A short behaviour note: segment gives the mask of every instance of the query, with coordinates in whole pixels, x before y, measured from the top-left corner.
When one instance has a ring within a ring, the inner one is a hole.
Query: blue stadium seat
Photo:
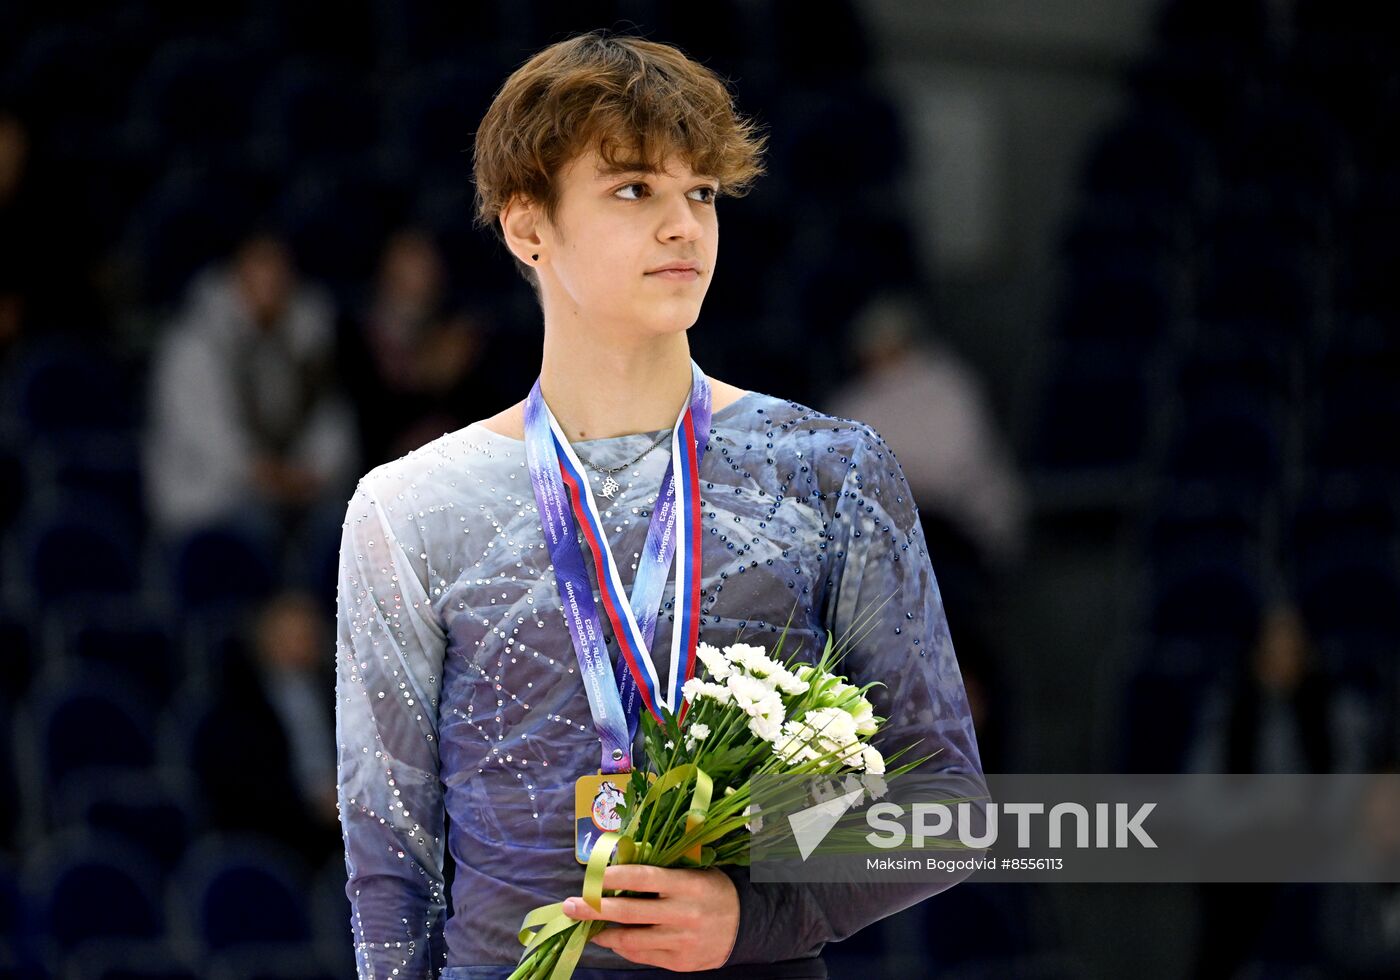
[[[1294,250],[1277,248],[1266,252],[1256,249],[1242,255],[1235,248],[1222,243],[1211,250],[1198,295],[1198,312],[1205,335],[1229,334],[1251,343],[1265,343],[1284,349],[1302,342],[1321,306],[1322,293],[1316,269]]]
[[[1280,551],[1292,557],[1300,568],[1316,567],[1330,554],[1381,557],[1394,554],[1400,535],[1400,504],[1384,486],[1353,473],[1334,473],[1318,475],[1284,519]]]
[[[405,158],[416,162],[422,169],[418,176],[432,175],[445,176],[466,174],[470,167],[471,133],[478,127],[501,80],[495,64],[468,64],[459,58],[416,65],[396,82],[386,101],[388,139]]]
[[[187,961],[166,942],[159,940],[96,939],[85,942],[63,958],[69,975],[90,980],[202,980],[206,975],[198,966]]]
[[[1263,521],[1247,495],[1231,495],[1226,489],[1211,481],[1168,484],[1162,488],[1144,518],[1143,552],[1152,566],[1168,566],[1207,556],[1229,557],[1240,561],[1259,560],[1263,547]]]
[[[43,978],[49,976],[50,951],[44,937],[40,934],[36,906],[25,889],[21,869],[12,850],[0,855],[0,980],[19,980],[23,978]]]
[[[455,60],[470,52],[486,58],[495,54],[485,39],[500,39],[506,30],[503,5],[496,3],[479,3],[468,6],[435,3],[430,0],[406,0],[381,6],[377,12],[379,17],[379,35],[376,39],[385,60],[397,67],[411,67],[441,60]],[[502,65],[500,72],[502,78],[510,71]]]
[[[1275,348],[1241,342],[1236,338],[1206,334],[1197,339],[1179,361],[1176,371],[1176,390],[1185,404],[1196,405],[1204,401],[1219,401],[1222,396],[1231,401],[1266,408],[1277,408],[1298,398],[1297,386],[1292,370],[1292,361]]]
[[[78,677],[94,667],[121,675],[140,692],[144,700],[156,706],[163,705],[185,677],[187,668],[180,640],[172,625],[173,612],[125,602],[120,604],[88,603],[51,614],[49,618],[49,635],[59,637],[58,649],[64,666]]]
[[[260,535],[234,524],[225,524],[197,530],[175,544],[170,561],[173,590],[183,610],[196,610],[253,602],[270,596],[277,586],[280,573],[268,542]]]
[[[96,433],[130,432],[136,424],[139,401],[130,374],[129,366],[97,345],[78,346],[57,341],[35,345],[12,366],[5,382],[10,411],[18,427],[31,438],[55,438]]]
[[[80,827],[104,836],[123,840],[141,853],[145,866],[157,868],[163,875],[173,871],[199,827],[196,792],[189,779],[179,772],[141,772],[95,769],[77,775],[67,781],[52,808],[54,821],[60,826]]]
[[[189,161],[202,161],[244,153],[250,126],[253,100],[250,96],[266,68],[266,59],[252,45],[240,44],[232,38],[185,37],[160,46],[136,87],[134,98],[138,114],[151,129],[167,158]]]
[[[348,974],[337,972],[316,949],[307,944],[288,943],[259,945],[222,951],[207,958],[205,977],[209,980],[335,980]],[[352,964],[349,975],[355,972]]]
[[[134,430],[125,433],[108,433],[46,441],[28,451],[33,497],[70,505],[74,509],[112,515],[123,527],[142,533],[146,527],[145,499],[142,482],[140,442]]]
[[[222,953],[245,945],[309,943],[315,939],[307,895],[307,875],[297,855],[257,838],[207,835],[193,844],[176,872],[170,887],[171,917],[183,937],[198,942],[208,953]]]
[[[29,594],[41,605],[65,599],[100,596],[131,596],[141,587],[140,543],[135,529],[127,526],[113,513],[100,514],[87,507],[78,510],[75,505],[66,510],[45,509],[26,518],[22,544],[22,565]]]
[[[329,70],[303,59],[285,63],[262,85],[258,99],[258,138],[264,146],[264,152],[281,173],[295,173],[303,166],[341,162],[372,150],[379,139],[377,114],[365,108],[374,104],[374,94],[353,74]]]
[[[230,166],[197,171],[173,170],[151,190],[133,214],[130,232],[131,247],[140,260],[141,291],[146,302],[156,306],[174,304],[194,275],[205,265],[228,257],[255,219],[265,211],[270,195],[251,175]]]
[[[165,922],[160,900],[158,875],[122,840],[78,831],[55,832],[26,857],[24,872],[25,890],[34,903],[37,931],[60,950],[71,950],[84,941],[102,938],[155,939],[164,934]]]
[[[145,770],[155,762],[154,715],[151,706],[118,674],[93,668],[75,676],[48,667],[36,681],[30,701],[38,776],[55,795],[62,792],[65,781],[86,770],[102,768]]]
[[[280,223],[285,228],[300,270],[309,278],[329,284],[344,300],[373,279],[385,237],[402,223],[408,211],[409,194],[406,188],[380,173],[366,160],[360,160],[339,170],[308,169],[286,188],[277,206]]]
[[[87,23],[50,22],[29,33],[11,65],[7,65],[7,86],[13,96],[23,100],[37,119],[41,118],[54,148],[64,152],[87,140],[126,111],[128,95],[143,54],[130,32],[121,31],[115,19],[87,18]]]
[[[1176,479],[1212,481],[1236,491],[1250,492],[1263,500],[1278,486],[1283,466],[1282,424],[1276,410],[1252,404],[1238,393],[1228,392],[1222,397],[1185,404],[1184,415],[1172,437],[1165,456],[1165,471]]]

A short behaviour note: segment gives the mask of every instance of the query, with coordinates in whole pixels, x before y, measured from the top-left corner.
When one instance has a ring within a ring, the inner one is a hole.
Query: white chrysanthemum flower
[[[881,752],[873,746],[867,744],[862,747],[863,767],[866,773],[879,776],[885,774],[885,761]]]
[[[816,739],[816,733],[806,722],[790,720],[782,725],[780,736],[774,742],[774,752],[785,762],[791,764],[818,759],[820,754],[811,745]]]
[[[857,741],[843,744],[824,743],[824,747],[836,753],[836,760],[842,764],[856,768],[862,767],[863,763],[862,745]]]
[[[694,702],[698,699],[710,699],[722,704],[728,704],[731,699],[731,694],[725,686],[704,680],[698,677],[693,677],[686,681],[682,688],[683,695],[687,701]]]
[[[684,748],[687,753],[694,753],[697,746],[697,741],[693,738],[687,737],[684,742]]]
[[[706,682],[701,686],[701,695],[723,705],[731,704],[733,696],[729,688],[725,684]]]
[[[850,713],[855,723],[858,735],[865,737],[875,734],[878,730],[873,713],[873,707],[869,701],[862,696],[857,699],[845,705],[845,710]]]
[[[745,710],[750,717],[759,717],[776,718],[780,723],[784,716],[784,709],[781,697],[774,691],[770,691],[761,698],[749,705]]]
[[[692,738],[696,740],[703,740],[709,737],[711,733],[710,728],[705,723],[695,723],[690,726],[689,731]]]
[[[701,641],[697,646],[697,655],[713,679],[719,681],[724,680],[731,672],[733,668],[723,652],[718,648]]]
[[[726,653],[731,664],[741,668],[753,677],[766,678],[783,670],[782,666],[768,655],[762,647],[746,644],[735,644],[726,648]]]
[[[748,724],[748,728],[756,737],[769,742],[775,742],[782,732],[782,718],[781,713],[775,721],[770,715],[760,714],[751,718]]]
[[[751,804],[744,809],[743,817],[749,818],[746,822],[746,826],[749,831],[755,833],[759,832],[762,828],[763,823],[761,813],[754,805]]]
[[[782,693],[792,695],[805,693],[809,688],[809,683],[790,671],[783,669],[773,674],[772,679],[777,687]]]
[[[674,749],[675,745],[673,740],[667,740],[664,744],[665,749],[669,751]]]
[[[750,706],[760,701],[771,692],[771,688],[760,679],[736,671],[728,677],[726,682],[728,690],[732,693],[735,703],[742,709],[748,712]]]
[[[809,711],[802,719],[824,738],[839,746],[845,746],[857,740],[855,720],[849,713],[841,709],[832,707],[825,707]]]

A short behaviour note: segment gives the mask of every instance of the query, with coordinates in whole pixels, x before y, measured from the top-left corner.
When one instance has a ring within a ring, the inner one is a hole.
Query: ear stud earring
[[[538,254],[534,254],[533,256],[532,254],[532,260],[538,261],[536,260],[540,259]]]

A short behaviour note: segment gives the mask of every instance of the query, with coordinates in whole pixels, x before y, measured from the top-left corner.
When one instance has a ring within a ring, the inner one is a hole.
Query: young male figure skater
[[[537,291],[545,325],[540,379],[525,400],[366,474],[349,504],[342,543],[337,659],[339,794],[360,977],[505,978],[521,954],[516,932],[529,909],[579,892],[583,872],[574,855],[573,789],[580,775],[627,770],[633,743],[617,733],[611,696],[631,678],[613,623],[619,592],[650,644],[640,655],[665,687],[698,638],[719,647],[741,640],[771,647],[791,615],[786,649],[815,660],[830,630],[839,637],[879,605],[864,638],[843,662],[856,684],[876,678],[875,711],[890,718],[881,744],[888,752],[917,740],[931,767],[981,787],[981,763],[944,611],[908,486],[893,454],[871,427],[706,376],[690,357],[687,338],[718,265],[717,195],[741,193],[759,173],[763,138],[735,113],[723,82],[670,46],[597,32],[560,42],[529,59],[503,85],[475,137],[478,219],[496,229]],[[746,868],[695,869],[610,866],[604,886],[656,893],[656,898],[604,898],[602,916],[616,922],[586,946],[576,977],[826,977],[821,948],[948,885],[752,884]],[[563,506],[583,523],[551,536],[544,526]],[[457,867],[448,918],[442,867],[449,846]],[[588,657],[590,629],[603,636],[608,657]],[[613,663],[615,686],[597,685],[599,661]],[[691,488],[700,507],[663,507]],[[669,559],[679,537],[697,560]],[[678,511],[670,528],[652,515]],[[676,430],[697,444],[691,458]],[[576,896],[577,918],[594,914]],[[614,604],[604,614],[603,579]]]

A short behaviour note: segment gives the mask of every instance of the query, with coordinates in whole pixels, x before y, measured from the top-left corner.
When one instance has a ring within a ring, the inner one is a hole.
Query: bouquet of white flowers
[[[633,771],[621,804],[623,828],[601,835],[589,855],[582,895],[595,910],[600,910],[602,872],[609,862],[700,868],[749,862],[750,835],[762,824],[750,801],[750,780],[761,775],[831,776],[859,772],[871,796],[881,796],[887,761],[868,739],[877,734],[884,719],[876,716],[865,693],[878,682],[856,687],[832,671],[842,654],[829,635],[823,654],[815,665],[780,660],[786,628],[771,655],[760,646],[738,642],[721,650],[702,641],[696,651],[707,677],[693,676],[682,688],[688,706],[681,716],[667,715],[664,726],[643,712],[642,720],[647,766]],[[565,980],[572,974],[585,943],[608,924],[600,920],[575,921],[556,903],[532,910],[521,925],[520,940],[526,948],[511,980]],[[924,762],[921,758],[887,774],[894,776]]]

